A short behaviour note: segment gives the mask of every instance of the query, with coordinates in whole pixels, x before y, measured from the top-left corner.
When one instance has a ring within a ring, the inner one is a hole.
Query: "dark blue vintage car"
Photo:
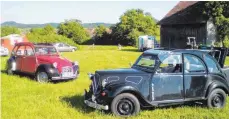
[[[226,97],[229,93],[229,68],[224,68],[220,64],[224,64],[226,52],[216,56],[214,50],[174,50],[170,51],[164,50],[147,50],[138,58],[136,62],[131,68],[125,69],[101,70],[95,72],[95,74],[89,74],[89,76],[92,81],[89,91],[85,91],[85,99],[84,101],[86,105],[97,109],[110,110],[116,115],[127,116],[137,114],[140,110],[140,108],[149,107],[156,107],[188,103],[193,102],[198,102],[206,105],[211,108],[223,108],[226,103]],[[216,60],[217,58],[222,60]]]

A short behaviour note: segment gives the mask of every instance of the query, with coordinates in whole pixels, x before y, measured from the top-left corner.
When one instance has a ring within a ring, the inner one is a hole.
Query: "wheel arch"
[[[229,95],[229,91],[228,87],[224,84],[220,82],[213,82],[213,83],[209,85],[207,90],[206,93],[205,97],[208,98],[209,94],[214,90],[217,89],[221,89],[228,95]]]
[[[43,70],[47,73],[50,78],[51,76],[50,70],[52,67],[52,65],[48,64],[40,64],[37,68],[35,72],[35,76],[39,71]]]
[[[129,93],[133,95],[137,98],[139,102],[142,107],[152,107],[152,105],[150,105],[150,104],[147,100],[147,98],[146,100],[142,94],[141,96],[141,93],[135,88],[131,86],[123,86],[125,87],[120,87],[113,92],[110,96],[114,99],[117,95],[125,93]]]

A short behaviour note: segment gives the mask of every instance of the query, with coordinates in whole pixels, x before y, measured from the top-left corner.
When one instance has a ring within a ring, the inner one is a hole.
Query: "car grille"
[[[94,94],[96,94],[97,90],[98,91],[100,76],[99,78],[99,74],[96,73],[93,78],[92,81],[92,89]]]

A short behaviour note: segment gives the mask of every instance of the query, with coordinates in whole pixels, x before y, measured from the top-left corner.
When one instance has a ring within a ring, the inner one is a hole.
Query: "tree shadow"
[[[86,106],[84,103],[84,96],[80,95],[73,95],[75,96],[65,97],[61,98],[61,101],[63,101],[69,104],[70,106],[78,111],[80,110],[80,111],[84,113],[88,113],[94,111],[94,109]]]
[[[122,49],[121,51],[134,52],[141,52],[137,49]]]

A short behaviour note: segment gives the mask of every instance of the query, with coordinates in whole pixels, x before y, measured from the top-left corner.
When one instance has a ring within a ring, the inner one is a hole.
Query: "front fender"
[[[55,77],[59,76],[59,74],[58,69],[54,68],[51,64],[42,64],[38,66],[36,72],[36,73],[42,70],[43,70],[47,73],[49,77]]]
[[[118,95],[122,93],[130,93],[137,97],[141,105],[141,106],[146,107],[150,107],[152,106],[148,100],[147,101],[147,97],[146,99],[137,88],[133,86],[129,85],[118,84],[120,85],[116,86],[107,88],[110,90],[108,91],[107,91],[109,99],[113,99]]]

